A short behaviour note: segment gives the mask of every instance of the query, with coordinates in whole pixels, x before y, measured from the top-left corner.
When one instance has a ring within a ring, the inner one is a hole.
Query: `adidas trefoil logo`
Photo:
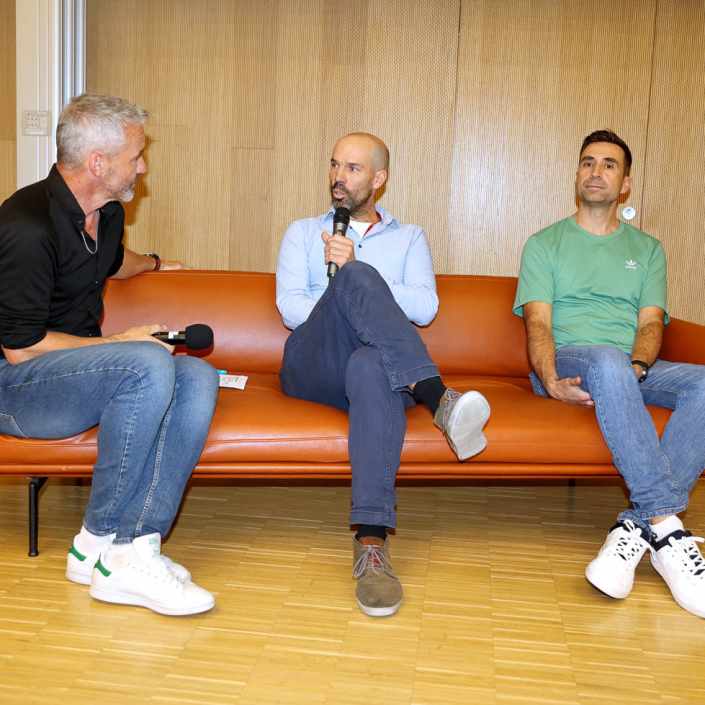
[[[636,270],[637,268],[637,263],[633,260],[629,259],[631,260],[626,260],[625,268]]]

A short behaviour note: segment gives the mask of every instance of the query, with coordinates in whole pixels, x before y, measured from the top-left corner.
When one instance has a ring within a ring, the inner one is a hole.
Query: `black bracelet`
[[[638,379],[638,383],[641,384],[647,379],[649,371],[649,365],[643,361],[639,360],[631,360],[631,364],[632,366],[636,364],[642,366],[642,372]]]
[[[157,254],[153,253],[146,253],[144,256],[153,258],[155,261],[155,266],[153,270],[151,271],[159,271],[161,268],[161,260]]]

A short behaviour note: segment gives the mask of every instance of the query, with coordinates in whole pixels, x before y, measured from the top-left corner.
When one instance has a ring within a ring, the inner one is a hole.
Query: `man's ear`
[[[388,172],[385,170],[376,171],[373,183],[373,187],[376,189],[380,188],[386,181],[388,177]]]
[[[631,176],[627,176],[624,180],[620,193],[622,194],[626,193],[631,189],[632,183],[632,178]]]
[[[104,175],[105,163],[105,158],[103,154],[99,152],[93,152],[88,159],[88,166],[89,170],[94,177],[99,178]]]

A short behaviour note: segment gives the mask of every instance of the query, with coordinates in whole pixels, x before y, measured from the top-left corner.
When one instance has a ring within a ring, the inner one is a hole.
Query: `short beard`
[[[111,186],[105,185],[104,188],[109,201],[119,201],[125,203],[132,201],[134,197],[137,180],[137,176],[132,182],[124,183]]]
[[[341,199],[337,199],[332,196],[332,192],[336,189],[343,190],[343,186],[338,183],[331,186],[331,194],[332,202],[336,209],[339,207],[345,207],[350,211],[350,215],[354,220],[356,215],[363,213],[366,209],[370,200],[373,196],[374,192],[370,194],[362,201],[356,199],[353,195],[346,191],[345,192],[346,195]]]

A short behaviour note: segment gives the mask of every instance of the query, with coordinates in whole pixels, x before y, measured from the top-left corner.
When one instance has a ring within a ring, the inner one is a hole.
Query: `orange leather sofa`
[[[208,441],[195,473],[203,477],[256,478],[337,478],[350,476],[347,448],[347,414],[338,410],[284,396],[277,377],[287,333],[275,306],[275,275],[258,273],[187,271],[147,274],[124,281],[110,281],[105,290],[104,336],[135,325],[159,322],[176,331],[192,323],[206,323],[214,329],[214,346],[198,354],[218,368],[249,376],[245,390],[221,389]],[[530,388],[523,321],[512,314],[517,278],[441,275],[437,277],[440,306],[436,319],[420,332],[447,385],[459,390],[476,389],[485,395],[491,405],[491,417],[485,428],[488,448],[468,461],[458,462],[425,406],[407,410],[408,423],[399,476],[418,478],[491,478],[605,476],[617,473],[601,435],[592,409],[535,396]],[[30,520],[31,554],[36,554],[36,499],[43,478],[54,476],[90,476],[97,451],[96,428],[76,436],[58,440],[23,439],[0,435],[0,473],[34,477],[29,491],[35,514]],[[705,327],[674,319],[666,328],[662,358],[705,364]],[[658,408],[649,408],[660,433],[671,412]]]

